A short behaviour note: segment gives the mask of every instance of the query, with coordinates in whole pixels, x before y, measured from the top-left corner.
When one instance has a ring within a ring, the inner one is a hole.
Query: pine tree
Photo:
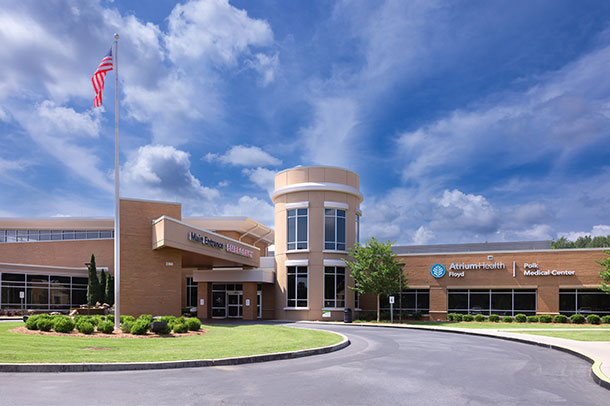
[[[108,305],[113,306],[114,304],[114,276],[110,274],[109,273],[106,281],[105,292],[106,302]]]
[[[100,302],[103,304],[104,303],[108,303],[105,290],[106,290],[107,280],[106,272],[102,269],[100,276],[100,282],[101,298]]]
[[[89,277],[87,293],[87,302],[89,306],[94,306],[99,299],[100,295],[100,288],[95,261],[95,257],[92,252],[89,266]]]

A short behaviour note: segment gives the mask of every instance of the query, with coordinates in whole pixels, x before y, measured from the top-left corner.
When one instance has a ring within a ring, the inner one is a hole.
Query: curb
[[[97,363],[37,364],[33,363],[23,364],[0,363],[0,372],[24,373],[33,372],[84,372],[150,370],[205,367],[222,366],[228,366],[297,358],[330,353],[343,349],[351,344],[348,338],[344,335],[339,333],[332,332],[341,336],[343,341],[330,346],[294,351],[240,357],[236,357],[208,360],[194,360],[151,362],[117,363]]]
[[[358,323],[343,324],[348,325],[364,327],[374,327],[401,329],[420,330],[459,334],[499,339],[537,346],[567,353],[573,355],[586,361],[592,365],[590,375],[594,382],[604,388],[610,390],[610,380],[601,370],[602,361],[595,357],[563,346],[543,343],[523,338],[511,337],[495,335],[482,332],[462,331],[455,329],[445,329],[431,328],[424,326],[394,325],[383,325]],[[337,323],[299,321],[298,323],[309,324],[323,324],[332,325]]]

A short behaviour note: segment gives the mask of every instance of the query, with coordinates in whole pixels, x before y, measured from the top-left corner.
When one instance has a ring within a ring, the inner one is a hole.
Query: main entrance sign
[[[206,236],[203,236],[194,232],[190,231],[189,234],[189,240],[201,243],[202,244],[207,245],[211,247],[218,248],[222,249],[224,246],[224,244],[220,242],[211,239]]]

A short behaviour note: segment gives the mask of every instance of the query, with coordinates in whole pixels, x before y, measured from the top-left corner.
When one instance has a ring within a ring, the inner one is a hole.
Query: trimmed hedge
[[[540,315],[539,318],[540,323],[551,323],[553,319],[554,318],[550,315]]]
[[[185,333],[188,331],[188,327],[186,324],[180,323],[175,323],[173,327],[173,332],[177,334],[184,333]]]
[[[135,322],[136,321],[127,320],[123,322],[121,326],[121,329],[123,333],[131,333],[131,329]]]
[[[454,321],[455,321],[459,322],[463,320],[464,315],[457,313],[455,314],[454,315]]]
[[[558,314],[553,318],[553,322],[555,323],[559,323],[564,324],[569,322],[569,321],[568,317],[562,314]]]
[[[39,330],[44,331],[50,331],[53,327],[53,320],[50,318],[40,318],[37,323],[37,326]]]
[[[602,316],[601,319],[602,323],[606,324],[610,324],[610,315],[604,315],[606,316]]]
[[[455,321],[454,318],[454,313],[448,313],[447,316],[447,320],[450,321]]]
[[[114,322],[109,321],[105,321],[98,324],[97,329],[97,330],[102,332],[105,334],[112,334],[114,330]]]
[[[131,327],[131,334],[138,335],[142,335],[146,334],[150,327],[150,322],[146,319],[140,319],[139,317]]]
[[[73,331],[75,326],[75,325],[74,321],[69,317],[67,316],[63,316],[60,318],[55,319],[53,326],[53,330],[56,332],[61,333],[69,333]]]
[[[571,316],[570,319],[573,324],[584,324],[585,322],[585,316],[581,314],[575,314]]]
[[[537,316],[527,316],[527,322],[530,323],[538,323],[539,321],[539,317]]]
[[[591,314],[586,317],[586,322],[589,324],[593,324],[597,325],[601,324],[601,317],[595,314]]]
[[[514,318],[515,322],[520,323],[525,323],[527,320],[527,316],[524,314],[516,314]]]
[[[492,314],[488,317],[488,321],[493,322],[499,322],[500,320],[500,316],[496,314]]]
[[[474,320],[477,322],[484,322],[485,320],[485,316],[482,314],[478,314],[474,316]]]
[[[508,323],[512,323],[513,322],[513,318],[510,316],[505,316],[501,318],[502,322]]]
[[[30,330],[38,330],[38,328],[37,324],[40,317],[39,315],[33,315],[28,318],[25,325],[26,325],[26,328]]]
[[[186,325],[190,331],[198,331],[201,327],[201,323],[199,319],[195,318],[190,318],[186,320]]]
[[[153,316],[149,314],[143,314],[138,317],[137,321],[141,320],[145,320],[148,321],[149,324],[152,323],[153,319]]]
[[[471,322],[474,321],[474,316],[470,314],[466,314],[464,315],[463,316],[463,321]]]
[[[94,327],[92,323],[88,321],[84,321],[80,323],[77,326],[78,331],[84,334],[92,334],[94,330]]]

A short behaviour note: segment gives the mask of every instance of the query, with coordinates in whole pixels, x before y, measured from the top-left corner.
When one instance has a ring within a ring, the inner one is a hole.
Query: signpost
[[[393,296],[389,296],[390,309],[391,317],[391,323],[393,323],[393,306],[395,299],[395,297]]]
[[[21,307],[23,311],[24,305],[25,292],[21,291],[20,290],[19,295],[21,302]]]

